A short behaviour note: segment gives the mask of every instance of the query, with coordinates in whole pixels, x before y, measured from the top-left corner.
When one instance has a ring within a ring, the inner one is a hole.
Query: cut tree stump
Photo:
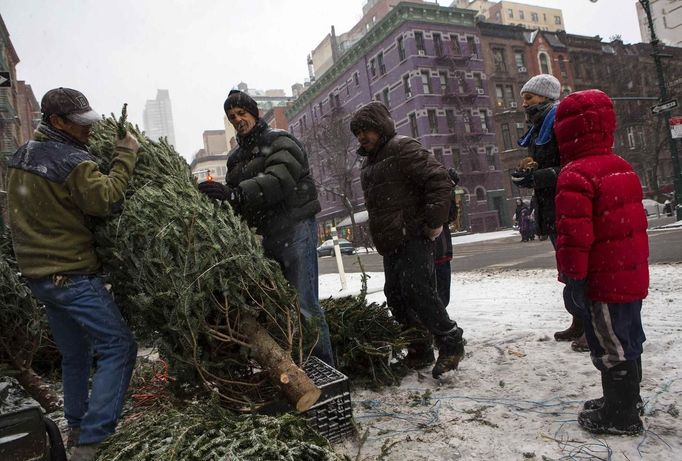
[[[281,348],[270,335],[253,316],[243,315],[240,322],[242,332],[248,339],[254,358],[263,368],[272,382],[281,389],[285,396],[295,407],[297,411],[302,412],[308,410],[320,397],[321,391],[299,366],[294,363],[289,353]]]

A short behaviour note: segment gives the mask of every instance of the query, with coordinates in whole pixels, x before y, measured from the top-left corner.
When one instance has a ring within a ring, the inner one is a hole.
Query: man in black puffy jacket
[[[313,352],[316,356],[330,365],[334,364],[327,322],[319,302],[318,288],[317,235],[315,216],[321,209],[303,145],[287,131],[271,129],[259,115],[257,104],[248,94],[233,89],[224,103],[224,109],[229,121],[236,130],[238,146],[228,155],[226,185],[215,182],[202,182],[199,186],[200,191],[215,199],[228,201],[236,212],[264,238],[262,242],[265,255],[279,263],[286,278],[297,291],[302,316],[318,329],[319,337]]]

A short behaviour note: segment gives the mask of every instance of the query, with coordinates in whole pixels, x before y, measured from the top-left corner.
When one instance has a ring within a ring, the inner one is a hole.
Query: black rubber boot
[[[457,327],[455,331],[445,336],[437,336],[436,341],[439,347],[439,354],[432,372],[433,378],[437,379],[443,374],[449,371],[457,369],[460,361],[464,358],[464,341],[462,337],[462,330]]]
[[[643,433],[643,425],[638,413],[637,404],[639,393],[639,375],[636,361],[626,361],[602,373],[604,393],[604,404],[597,409],[582,411],[578,417],[579,424],[586,430],[592,433],[599,434],[626,435],[637,435]]]
[[[583,410],[596,410],[604,406],[604,397],[600,397],[600,398],[588,400],[583,405]],[[639,416],[644,416],[644,403],[642,399],[640,394],[638,394],[636,407],[638,411]],[[642,379],[642,375],[641,356],[637,360],[637,366],[639,382],[641,384]],[[602,377],[602,388],[604,385],[604,380]]]
[[[406,366],[413,369],[420,369],[428,366],[434,363],[435,359],[432,336],[429,334],[421,339],[412,341],[407,348],[408,352],[404,361]]]
[[[584,333],[583,320],[573,315],[571,325],[565,330],[559,331],[554,333],[554,337],[556,341],[572,341],[577,339],[581,337]]]

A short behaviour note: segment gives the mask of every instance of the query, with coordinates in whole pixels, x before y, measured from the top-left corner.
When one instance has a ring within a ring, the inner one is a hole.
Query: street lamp
[[[659,48],[660,42],[657,37],[654,28],[653,19],[651,15],[650,4],[650,0],[638,0],[646,15],[651,37],[652,54],[656,69],[660,98],[660,102],[665,102],[668,98],[668,93],[663,70]],[[674,199],[676,206],[676,220],[682,220],[682,173],[679,162],[676,141],[673,137],[669,128],[670,116],[670,112],[666,111],[661,113],[665,120],[665,128],[668,133],[668,141],[673,165]],[[593,4],[599,0],[590,0]]]

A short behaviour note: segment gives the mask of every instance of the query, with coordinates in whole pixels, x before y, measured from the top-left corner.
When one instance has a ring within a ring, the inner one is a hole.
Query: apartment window
[[[420,51],[425,52],[424,37],[422,32],[415,32],[414,34],[416,46],[417,50]]]
[[[471,131],[471,110],[467,111],[466,112],[463,118],[464,125],[464,129],[466,133],[470,133]]]
[[[527,128],[526,124],[522,123],[517,123],[516,125],[517,139],[520,139],[526,133],[527,129]]]
[[[321,101],[318,106],[319,110],[318,111],[320,116],[324,115],[323,114],[323,106]]]
[[[411,87],[410,84],[409,75],[406,75],[402,78],[404,90],[406,98],[410,98],[412,95]]]
[[[496,101],[495,102],[497,107],[502,107],[505,105],[504,102],[504,98],[503,85],[499,84],[495,85],[495,97]]]
[[[505,102],[505,106],[509,106],[511,102],[515,102],[515,97],[513,89],[513,85],[506,85],[504,86],[505,94],[505,98],[504,96]]]
[[[356,71],[353,76],[354,82],[356,86],[359,86],[359,75]]]
[[[489,165],[494,167],[495,165],[494,147],[492,146],[487,146],[485,147],[486,153],[486,159]]]
[[[409,121],[411,132],[412,137],[414,138],[418,138],[419,136],[416,114],[415,113],[411,113],[410,115],[409,113]]]
[[[384,75],[386,72],[386,68],[384,62],[384,57],[383,52],[380,52],[377,57],[379,72],[380,75]]]
[[[522,67],[526,67],[525,64],[525,59],[523,51],[517,50],[515,50],[514,53],[515,65],[516,63],[517,68]]]
[[[476,147],[472,147],[469,152],[469,160],[471,171],[480,171],[480,166],[477,149]],[[482,187],[477,187],[476,192],[477,200],[481,201],[484,200],[484,193]],[[479,195],[479,191],[482,193]]]
[[[507,11],[509,19],[510,18],[514,18],[513,9],[509,8]]]
[[[442,164],[443,164],[443,149],[439,148],[434,148],[433,151],[433,153],[436,159]]]
[[[402,61],[406,59],[406,54],[404,44],[404,40],[402,36],[401,36],[397,38],[397,47],[399,56],[399,60]]]
[[[379,101],[380,103],[381,99],[381,93],[376,93],[374,97],[375,102],[376,101]]]
[[[307,116],[305,115],[303,115],[302,122],[303,129],[306,129],[307,127]]]
[[[498,48],[493,48],[492,50],[495,69],[496,72],[505,72],[507,71],[505,59],[505,53],[504,49]]]
[[[475,38],[472,36],[468,36],[467,39],[468,48],[469,52],[472,57],[477,57],[477,49],[475,41]]]
[[[539,18],[538,14],[533,12],[532,14],[531,12],[531,20],[534,22],[539,22]]]
[[[482,132],[488,132],[489,129],[487,112],[485,111],[484,111],[479,114]]]
[[[461,156],[460,149],[458,148],[453,147],[451,150],[452,154],[452,158],[453,166],[456,170],[461,171]]]
[[[375,59],[371,59],[370,62],[370,74],[372,77],[376,77],[376,61]]]
[[[540,53],[539,58],[541,73],[548,74],[550,73],[550,70],[548,57],[546,53]]]
[[[636,148],[635,131],[633,127],[627,127],[626,131],[627,135],[627,139],[629,148],[633,150]]]
[[[439,75],[440,93],[443,95],[447,93],[448,91],[448,79],[447,72],[445,71],[441,71],[437,74]]]
[[[424,95],[425,94],[431,94],[432,92],[431,80],[430,75],[430,71],[428,70],[421,70],[420,75],[421,73],[421,78],[423,90]]]
[[[508,123],[502,123],[500,126],[502,136],[502,140],[503,144],[505,150],[509,150],[513,148],[512,145],[512,140],[509,125]]]
[[[442,56],[443,54],[442,41],[441,34],[437,33],[434,33],[433,36],[434,48],[436,56]]]
[[[346,95],[349,96],[350,94],[350,86],[347,82],[346,87]]]
[[[430,132],[432,134],[438,133],[438,123],[437,119],[436,110],[434,109],[431,109],[427,110],[428,119]]]
[[[382,97],[383,101],[387,108],[390,108],[390,100],[389,89],[387,86],[382,92]]]
[[[334,95],[335,105],[337,107],[341,107],[340,98],[338,93]]]
[[[455,34],[451,34],[450,36],[450,40],[452,51],[454,55],[461,55],[461,50],[459,42],[459,37]]]
[[[543,13],[543,19],[544,23],[547,23],[547,17],[546,13]]]
[[[329,104],[330,108],[333,108],[334,106],[335,98],[334,100],[334,95],[335,94],[331,93],[329,95]]]
[[[523,10],[519,10],[519,18],[520,20],[524,20],[525,18],[525,14]]]
[[[482,74],[477,72],[473,74],[476,82],[476,88],[479,89],[483,89],[484,87],[482,76]]]
[[[456,119],[454,110],[450,109],[446,109],[445,111],[446,119],[447,126],[450,133],[455,133],[456,127]]]
[[[560,73],[562,78],[567,78],[567,72],[566,63],[563,56],[560,55],[558,58],[559,66]]]
[[[562,16],[556,16],[554,17],[555,23],[556,25],[560,25],[562,24],[561,17]]]

